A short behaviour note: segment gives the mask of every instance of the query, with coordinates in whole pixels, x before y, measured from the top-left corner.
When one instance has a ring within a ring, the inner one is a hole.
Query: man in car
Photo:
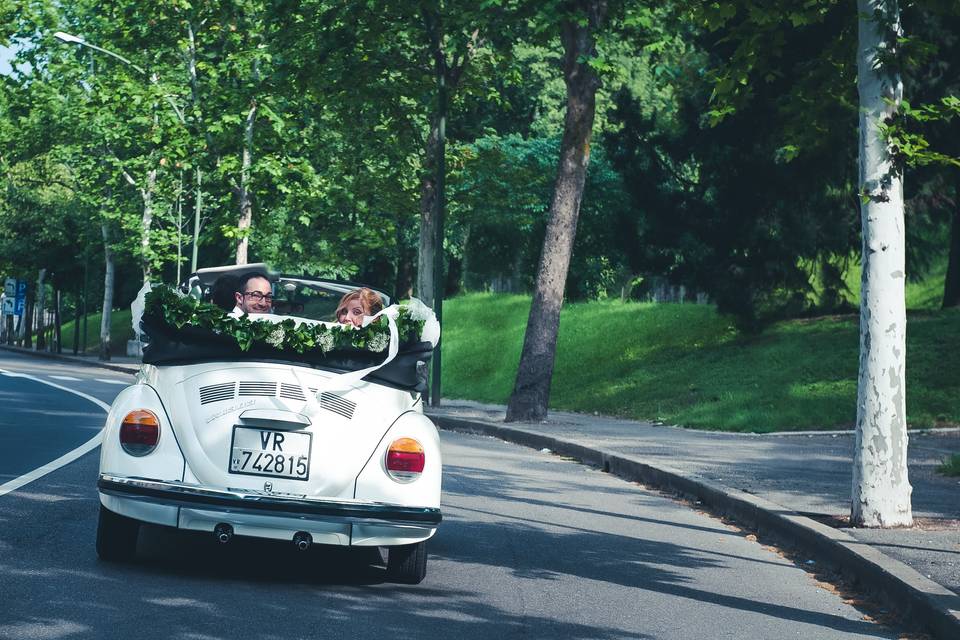
[[[234,295],[235,297],[236,305],[230,315],[238,317],[244,314],[259,314],[270,313],[272,309],[273,297],[272,286],[266,274],[261,272],[250,272],[240,277],[238,288]]]

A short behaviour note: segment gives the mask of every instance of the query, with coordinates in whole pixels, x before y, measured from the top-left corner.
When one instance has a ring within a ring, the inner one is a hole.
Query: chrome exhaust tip
[[[307,532],[300,531],[295,534],[293,538],[293,541],[299,551],[306,551],[312,543],[312,535]]]
[[[230,524],[224,523],[220,523],[215,526],[214,535],[220,544],[225,544],[231,540],[234,534],[233,528]]]

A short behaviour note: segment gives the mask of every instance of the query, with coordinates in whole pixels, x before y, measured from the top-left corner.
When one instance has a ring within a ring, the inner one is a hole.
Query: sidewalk
[[[426,410],[442,428],[481,433],[575,457],[632,479],[694,495],[712,508],[755,523],[788,539],[814,558],[828,558],[873,589],[879,586],[888,600],[915,597],[940,608],[935,616],[916,603],[906,603],[912,619],[936,617],[941,621],[933,627],[935,637],[960,638],[960,481],[934,472],[945,456],[960,452],[960,428],[910,433],[909,468],[915,526],[907,529],[859,529],[847,527],[851,489],[851,468],[854,432],[805,432],[801,434],[734,434],[698,431],[629,420],[553,411],[545,423],[504,423],[505,407],[444,399],[440,407]],[[852,554],[853,558],[840,558],[841,553]]]
[[[60,354],[44,351],[39,351],[8,345],[0,345],[0,350],[26,355],[97,367],[125,373],[136,373],[140,368],[141,364],[140,359],[124,356],[114,356],[108,361],[100,361],[97,355],[74,355],[69,350]]]

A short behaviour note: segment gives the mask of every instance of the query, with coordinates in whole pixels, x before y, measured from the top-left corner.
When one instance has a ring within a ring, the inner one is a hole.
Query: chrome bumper
[[[400,506],[374,502],[314,499],[303,496],[211,489],[176,481],[160,481],[134,477],[124,477],[101,474],[98,481],[98,490],[105,494],[159,504],[233,513],[242,513],[363,524],[384,524],[397,526],[436,527],[441,521],[441,511],[437,508]]]

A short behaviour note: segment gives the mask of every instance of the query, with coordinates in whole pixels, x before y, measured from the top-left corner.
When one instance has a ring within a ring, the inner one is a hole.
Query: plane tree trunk
[[[567,94],[567,103],[559,164],[544,242],[515,385],[507,407],[506,421],[537,421],[546,417],[559,328],[560,313],[590,155],[590,143],[595,113],[596,93],[601,83],[595,71],[586,61],[596,55],[595,41],[597,29],[605,18],[606,3],[600,0],[577,0],[570,4],[570,13],[561,25],[561,39],[564,51],[563,65]]]
[[[860,351],[851,515],[852,525],[872,527],[908,526],[912,524],[911,493],[907,470],[907,431],[905,401],[905,244],[902,178],[893,168],[890,150],[880,130],[881,124],[895,114],[902,99],[902,83],[898,74],[877,66],[877,52],[885,48],[884,34],[899,32],[899,18],[894,8],[892,25],[881,24],[876,17],[885,6],[889,11],[892,3],[883,0],[858,0],[859,30],[858,55],[858,87],[860,103],[860,175],[862,235],[862,284],[860,318]]]

